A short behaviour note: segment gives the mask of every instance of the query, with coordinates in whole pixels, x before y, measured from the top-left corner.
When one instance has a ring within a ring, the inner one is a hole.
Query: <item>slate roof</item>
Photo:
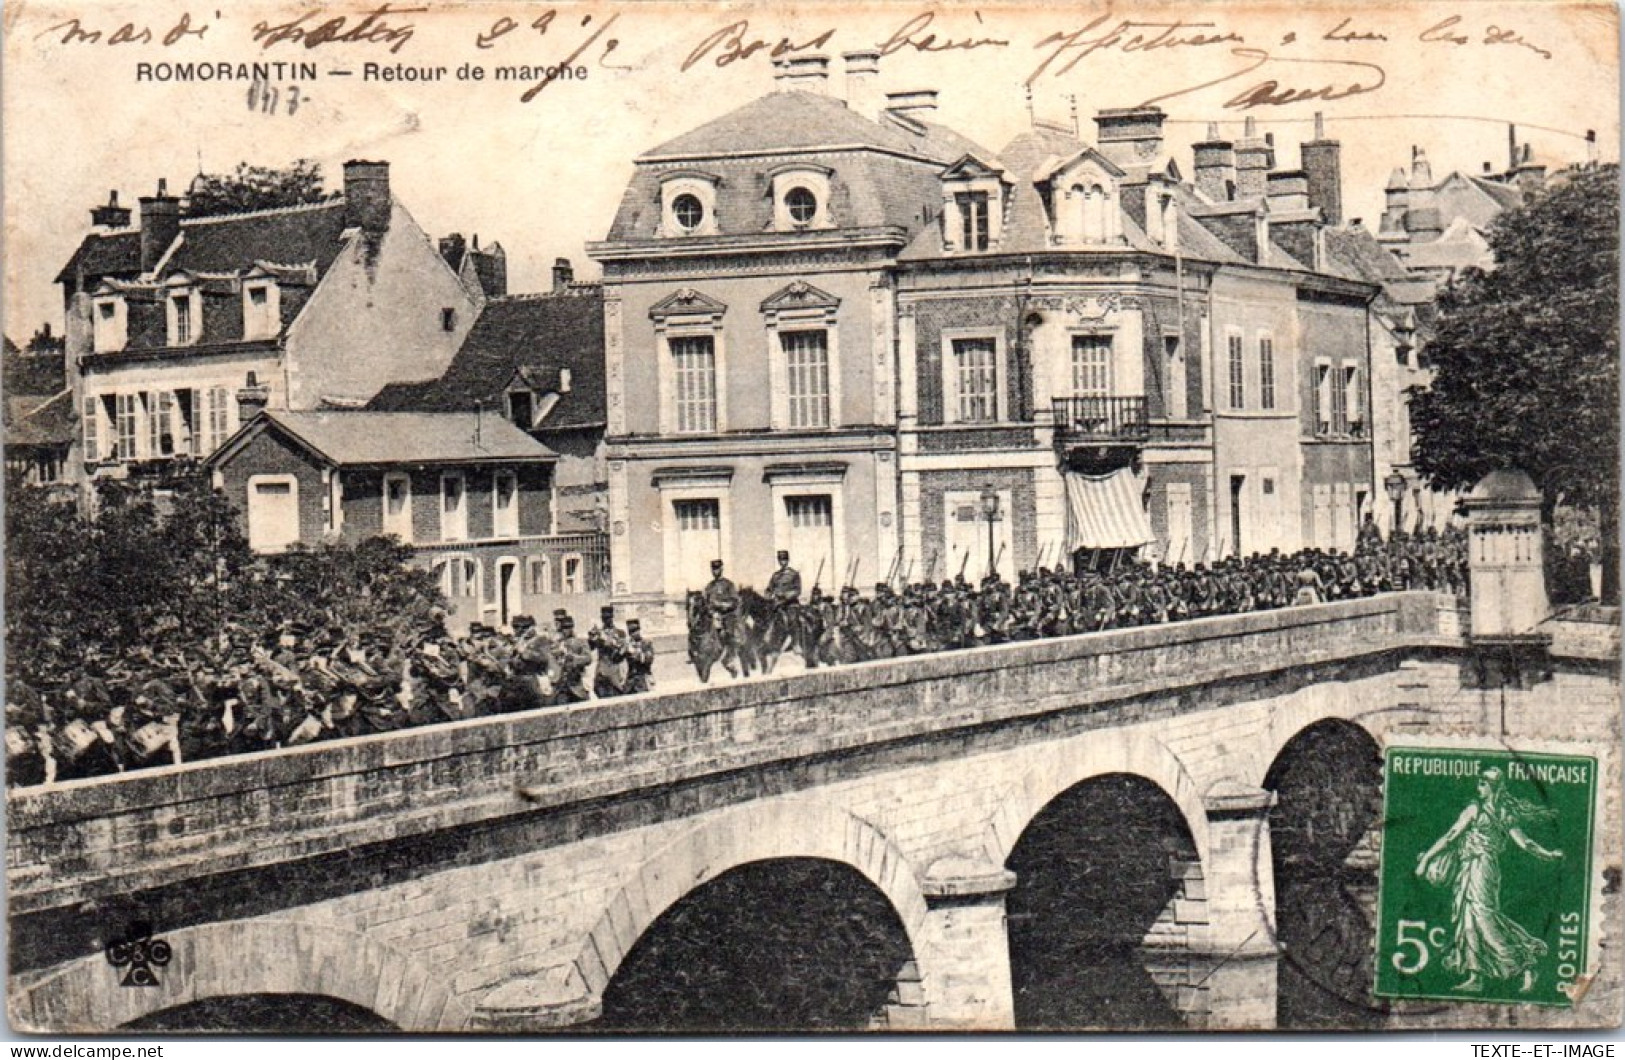
[[[489,300],[444,374],[437,380],[389,384],[366,406],[373,411],[470,411],[482,407],[493,414],[502,410],[505,388],[516,372],[524,370],[544,386],[557,387],[560,369],[570,369],[571,385],[537,428],[542,431],[585,428],[603,425],[607,420],[604,369],[603,299],[600,287],[581,293],[513,296]]]
[[[911,136],[893,122],[877,123],[862,116],[837,99],[820,93],[796,90],[768,93],[641,154],[640,161],[662,158],[789,150],[803,150],[836,145],[863,145],[912,154],[921,151],[923,137]]]
[[[277,427],[336,466],[427,465],[506,462],[556,459],[558,454],[498,415],[455,412],[277,411],[264,413],[245,427],[239,438],[260,426]],[[225,462],[241,445],[228,443],[210,462]]]
[[[786,153],[801,153],[807,160],[832,169],[830,213],[836,230],[890,226],[912,234],[924,224],[926,208],[941,201],[937,173],[967,152],[991,161],[992,153],[945,126],[888,113],[875,122],[848,108],[843,101],[818,93],[794,90],[771,92],[641,155],[605,242],[614,243],[645,241],[677,252],[686,240],[656,238],[660,222],[660,180],[675,169],[700,170],[718,179],[716,213],[720,238],[771,234],[786,241],[828,237],[830,230],[778,233],[766,170],[787,161]]]
[[[1330,227],[1324,230],[1325,244],[1331,272],[1348,278],[1370,282],[1385,283],[1409,279],[1410,275],[1401,263],[1364,227]]]
[[[1071,134],[1045,125],[1040,125],[1017,136],[996,155],[980,153],[976,156],[989,164],[1002,166],[1012,182],[1011,199],[999,245],[990,254],[1017,254],[1055,252],[1058,248],[1050,247],[1044,205],[1033,179],[1050,160],[1070,158],[1089,146]],[[1244,260],[1195,219],[1182,212],[1179,216],[1180,251],[1185,257],[1221,263],[1239,263]],[[900,262],[944,258],[945,252],[940,224],[929,224],[919,233],[899,258]],[[1166,251],[1152,242],[1137,221],[1125,212],[1120,221],[1127,248],[1161,253]],[[1063,248],[1090,254],[1093,248]],[[976,255],[956,254],[954,258],[972,258]]]
[[[181,220],[179,244],[172,246],[161,267],[165,276],[179,270],[207,273],[247,271],[257,260],[291,267],[313,262],[318,276],[323,275],[342,249],[341,235],[346,226],[343,199],[316,204],[187,220]]]
[[[57,283],[75,283],[81,273],[87,277],[114,276],[135,276],[141,272],[139,231],[124,230],[113,232],[94,232],[87,235],[53,281]]]

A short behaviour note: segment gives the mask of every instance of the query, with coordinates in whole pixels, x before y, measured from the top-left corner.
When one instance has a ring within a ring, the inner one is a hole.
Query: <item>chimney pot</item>
[[[864,117],[875,120],[879,117],[879,94],[878,87],[880,54],[877,49],[844,52],[846,101],[849,109]]]
[[[570,259],[566,257],[557,257],[552,268],[552,289],[554,293],[562,293],[566,291],[573,280],[573,265]]]
[[[886,93],[886,111],[893,113],[907,115],[928,115],[934,113],[938,104],[938,92],[934,90],[913,90],[909,91]]]
[[[270,391],[269,387],[258,383],[256,372],[251,371],[247,375],[245,386],[237,391],[236,397],[239,409],[239,422],[245,424],[265,411],[269,403]]]
[[[567,367],[559,369],[559,377],[558,392],[562,394],[570,392],[572,387],[572,370]]]

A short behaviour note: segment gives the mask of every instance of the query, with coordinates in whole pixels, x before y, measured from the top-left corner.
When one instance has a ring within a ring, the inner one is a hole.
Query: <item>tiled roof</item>
[[[71,391],[64,389],[22,417],[5,425],[5,445],[14,446],[69,445],[78,437],[78,424]]]
[[[31,355],[9,349],[0,364],[0,387],[7,398],[27,396],[43,397],[57,394],[66,384],[66,369],[63,355]]]
[[[369,410],[471,411],[478,407],[501,410],[505,388],[516,372],[524,369],[544,383],[556,387],[560,368],[571,371],[571,391],[562,395],[539,426],[543,430],[573,429],[603,424],[606,419],[604,361],[603,300],[599,287],[583,293],[515,296],[489,300],[444,374],[437,380],[387,385],[368,405]]]
[[[1403,265],[1364,228],[1345,227],[1339,228],[1328,227],[1324,233],[1329,270],[1346,278],[1379,283],[1399,281],[1409,277]]]
[[[335,200],[317,204],[181,221],[179,243],[171,248],[161,270],[167,275],[177,270],[207,273],[235,272],[249,269],[259,260],[291,267],[314,263],[317,276],[323,275],[342,249],[341,234],[346,226],[343,200]]]
[[[553,459],[558,454],[497,415],[459,412],[280,411],[263,413],[263,418],[339,466],[468,463]]]
[[[114,232],[94,232],[86,236],[54,280],[57,283],[75,282],[80,272],[89,277],[111,275],[138,275],[141,270],[139,231],[118,231]]]

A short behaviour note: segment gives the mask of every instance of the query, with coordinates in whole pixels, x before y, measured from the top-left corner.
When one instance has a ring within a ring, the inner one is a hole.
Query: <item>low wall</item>
[[[1460,639],[1440,635],[1437,597],[1411,593],[871,663],[689,692],[646,695],[483,719],[9,793],[7,862],[12,916],[206,876],[451,830],[711,775],[1025,721],[1056,713],[1086,714],[1090,727],[1144,720],[1135,698],[1289,671],[1304,681],[1316,680],[1317,669],[1397,651],[1461,645]]]

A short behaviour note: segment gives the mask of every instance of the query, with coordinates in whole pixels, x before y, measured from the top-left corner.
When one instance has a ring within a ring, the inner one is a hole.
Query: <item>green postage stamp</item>
[[[1375,993],[1385,998],[1507,1002],[1570,1006],[1587,977],[1592,915],[1591,862],[1598,768],[1595,758],[1497,749],[1392,747],[1387,750]]]

